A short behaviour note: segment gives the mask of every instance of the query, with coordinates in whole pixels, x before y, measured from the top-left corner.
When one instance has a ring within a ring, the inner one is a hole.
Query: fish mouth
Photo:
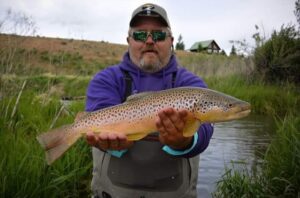
[[[251,110],[251,105],[248,103],[246,103],[242,105],[236,105],[238,106],[234,107],[233,112],[234,112],[230,117],[229,115],[229,119],[237,119],[245,117],[250,114]]]
[[[243,110],[239,112],[238,111],[235,115],[237,116],[235,117],[241,118],[245,117],[250,114],[251,110],[252,109],[246,109],[248,110]]]

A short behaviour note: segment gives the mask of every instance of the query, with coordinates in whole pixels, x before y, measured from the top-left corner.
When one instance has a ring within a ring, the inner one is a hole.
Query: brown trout
[[[39,135],[37,139],[46,152],[46,159],[48,164],[52,164],[57,159],[73,145],[80,137],[84,136],[87,132],[92,131],[96,133],[106,132],[117,133],[122,133],[126,135],[128,139],[134,141],[139,140],[151,133],[156,131],[155,121],[159,111],[165,108],[171,107],[177,110],[182,109],[188,110],[188,118],[183,133],[184,137],[193,136],[202,123],[213,123],[227,121],[241,118],[247,116],[250,112],[250,104],[246,102],[233,97],[210,89],[193,87],[183,87],[154,92],[147,92],[134,95],[129,97],[125,102],[121,104],[85,114],[79,118],[72,124],[61,127]]]

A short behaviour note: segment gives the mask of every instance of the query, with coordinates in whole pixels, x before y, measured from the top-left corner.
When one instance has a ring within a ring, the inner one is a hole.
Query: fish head
[[[241,100],[231,96],[215,91],[211,90],[207,90],[199,99],[195,104],[194,116],[202,122],[207,122],[211,123],[227,121],[238,119],[242,118],[248,115],[251,111],[251,107],[250,103]]]

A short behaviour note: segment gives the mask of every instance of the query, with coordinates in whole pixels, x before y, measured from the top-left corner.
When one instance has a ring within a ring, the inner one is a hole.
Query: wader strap
[[[128,96],[130,96],[132,92],[132,81],[133,81],[131,76],[130,75],[128,71],[120,70],[123,72],[125,83],[125,94],[122,102],[125,102]]]
[[[176,71],[172,73],[172,88],[175,88],[175,84],[177,73],[177,71]]]
[[[133,81],[131,76],[128,71],[122,70],[121,70],[123,74],[125,82],[125,94],[123,99],[122,102],[125,102],[128,96],[130,96],[132,92],[132,83]],[[175,84],[177,73],[177,71],[176,71],[172,73],[172,79],[171,84],[172,82],[172,88],[176,87],[175,86]]]

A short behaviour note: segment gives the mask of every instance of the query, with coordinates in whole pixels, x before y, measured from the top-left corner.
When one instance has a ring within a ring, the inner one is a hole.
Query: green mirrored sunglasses
[[[164,41],[168,35],[167,32],[161,31],[150,31],[152,32],[146,31],[134,31],[132,34],[132,36],[135,41],[139,41],[144,42],[147,40],[148,36],[152,35],[151,36],[154,42],[160,41]]]

